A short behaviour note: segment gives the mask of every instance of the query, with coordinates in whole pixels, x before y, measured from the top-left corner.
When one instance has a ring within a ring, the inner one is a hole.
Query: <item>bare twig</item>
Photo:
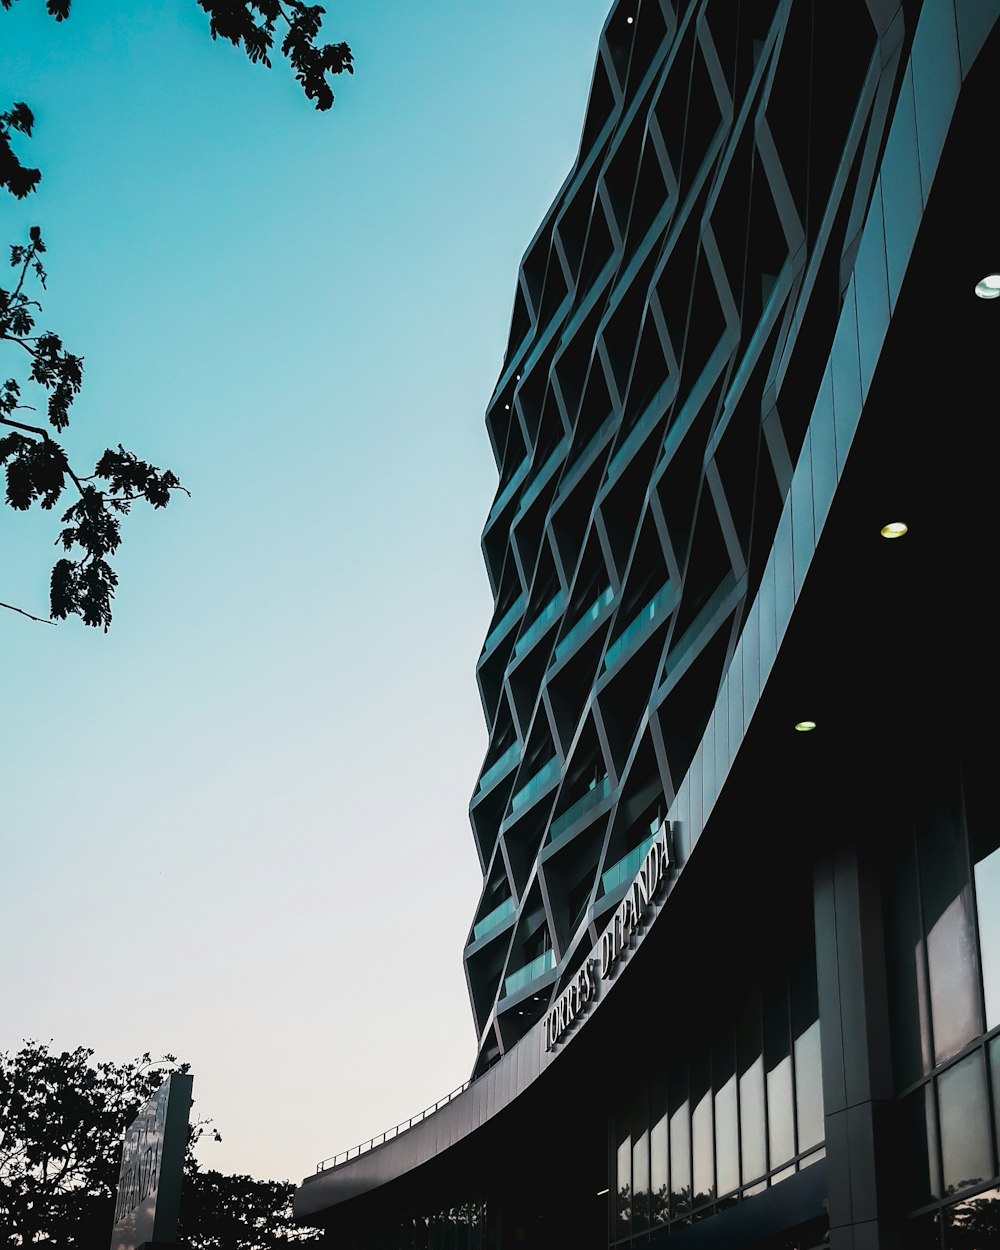
[[[8,604],[4,602],[0,602],[0,608],[9,610],[22,615],[33,621],[46,624],[55,625],[56,622],[50,619],[40,618],[18,607]]]

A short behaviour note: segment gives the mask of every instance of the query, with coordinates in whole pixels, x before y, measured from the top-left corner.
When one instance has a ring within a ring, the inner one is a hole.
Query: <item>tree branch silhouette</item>
[[[189,494],[172,471],[156,468],[121,446],[105,450],[90,474],[73,469],[66,449],[45,427],[18,421],[13,414],[36,409],[22,402],[22,381],[9,377],[0,386],[0,425],[12,431],[0,438],[0,463],[6,475],[6,503],[17,512],[37,505],[45,511],[57,506],[69,482],[80,496],[61,515],[63,526],[55,542],[66,553],[53,564],[50,580],[50,621],[77,616],[87,625],[109,629],[118,578],[108,561],[121,544],[121,520],[140,499],[156,509],[165,507],[175,492]],[[279,47],[304,92],[319,111],[329,110],[335,99],[328,79],[344,72],[353,73],[353,56],[347,43],[318,43],[325,9],[296,0],[196,0],[208,17],[212,40],[223,39],[244,50],[250,61],[271,68],[271,54],[280,29],[284,33]],[[82,387],[84,358],[68,351],[55,332],[35,333],[41,302],[27,294],[26,285],[35,280],[44,291],[47,277],[41,258],[46,251],[39,226],[31,226],[27,243],[11,245],[10,265],[18,274],[12,290],[0,288],[0,342],[19,347],[30,358],[28,383],[45,390],[48,424],[61,436],[70,424],[70,410]],[[18,136],[31,139],[36,119],[28,105],[21,100],[0,114],[0,188],[21,200],[37,190],[42,171],[22,163],[13,146]],[[46,11],[59,23],[69,18],[72,0],[46,0]],[[1,601],[0,607],[41,622],[44,618]],[[9,11],[17,0],[0,0],[1,9]]]

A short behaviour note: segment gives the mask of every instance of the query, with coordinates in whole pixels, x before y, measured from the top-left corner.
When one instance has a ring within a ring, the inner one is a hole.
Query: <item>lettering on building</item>
[[[612,976],[618,962],[645,921],[650,907],[664,886],[671,865],[670,846],[671,824],[664,819],[628,892],[620,904],[599,943],[599,955],[593,954],[587,959],[572,981],[555,1002],[544,1018],[545,1049],[551,1050],[599,994],[599,984]]]
[[[597,989],[594,973],[596,961],[592,958],[588,958],[571,983],[563,992],[545,1018],[544,1024],[546,1049],[551,1049],[562,1035],[575,1021],[596,995]]]
[[[665,882],[670,865],[669,844],[670,824],[664,821],[630,889],[616,911],[611,923],[602,935],[600,945],[601,979],[607,979],[645,919],[649,906]]]

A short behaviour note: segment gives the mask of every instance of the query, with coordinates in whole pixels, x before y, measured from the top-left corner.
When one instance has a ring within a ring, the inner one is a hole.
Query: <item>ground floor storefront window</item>
[[[982,1250],[1000,1246],[1000,863],[1000,827],[992,810],[989,765],[980,754],[967,751],[963,760],[942,758],[928,775],[914,816],[904,822],[887,853],[884,873],[894,1070],[897,1090],[896,1139],[900,1156],[898,1204],[908,1216],[905,1226],[907,1245],[950,1250]]]
[[[486,1250],[488,1243],[486,1229],[486,1205],[484,1201],[473,1201],[456,1205],[430,1216],[416,1215],[393,1221],[380,1227],[373,1227],[346,1240],[338,1240],[336,1245],[343,1250]]]
[[[791,972],[770,977],[765,984],[732,996],[733,1016],[680,1054],[669,1058],[664,1038],[664,1060],[625,1088],[611,1122],[610,1242],[624,1244],[664,1225],[677,1229],[752,1197],[823,1158],[824,1126],[819,1026],[814,952],[810,947],[800,953]]]

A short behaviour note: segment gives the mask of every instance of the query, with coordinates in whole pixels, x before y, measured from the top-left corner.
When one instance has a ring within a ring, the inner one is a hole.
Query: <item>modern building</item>
[[[1000,1245],[1000,824],[989,800],[996,702],[996,638],[989,607],[1000,313],[1000,221],[996,189],[1000,0],[618,0],[602,34],[578,160],[523,258],[505,363],[485,420],[501,477],[482,540],[496,611],[477,669],[491,740],[469,811],[484,879],[464,955],[479,1045],[472,1081],[435,1111],[323,1166],[296,1191],[296,1211],[345,1248],[614,1247],[977,1250]]]

